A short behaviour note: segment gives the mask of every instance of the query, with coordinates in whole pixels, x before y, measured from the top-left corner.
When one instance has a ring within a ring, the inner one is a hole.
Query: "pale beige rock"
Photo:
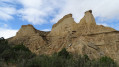
[[[93,14],[92,16],[92,11],[90,10],[88,11],[86,11],[84,16],[79,23],[78,26],[77,31],[79,32],[76,34],[82,34],[80,35],[84,34],[82,35],[86,34],[99,33],[104,32],[117,31],[114,29],[109,27],[105,27],[102,25],[96,25],[96,24]]]
[[[70,53],[81,55],[87,54],[88,55],[90,59],[98,58],[102,56],[108,56],[110,57],[119,63],[119,32],[112,28],[103,26],[104,25],[96,25],[96,23],[93,15],[91,10],[87,11],[86,11],[84,16],[81,20],[80,23],[76,23],[72,17],[72,14],[69,14],[65,16],[61,19],[55,24],[53,26],[51,32],[45,32],[36,30],[32,25],[28,25],[22,26],[20,30],[17,33],[15,37],[9,39],[9,43],[13,43],[17,44],[22,43],[26,46],[33,52],[37,54],[45,54],[50,55],[54,53],[55,52],[59,52],[62,48],[66,48]]]
[[[63,17],[63,18],[58,21],[58,23],[54,24],[52,30],[49,35],[50,36],[64,36],[68,34],[69,32],[70,34],[72,30],[73,31],[76,27],[77,24],[76,23],[72,17],[72,14],[69,14]]]
[[[25,35],[29,36],[37,33],[37,31],[33,26],[29,24],[30,25],[22,25],[21,29],[17,32],[16,36],[27,36]]]
[[[16,36],[15,36],[12,38],[8,39],[9,41],[9,43],[18,44],[16,45],[21,44],[23,44],[27,47],[34,53],[39,54],[40,49],[47,44],[46,40],[48,40],[43,36],[45,36],[50,32],[45,32],[37,30],[31,25],[23,25],[19,31],[17,32]]]

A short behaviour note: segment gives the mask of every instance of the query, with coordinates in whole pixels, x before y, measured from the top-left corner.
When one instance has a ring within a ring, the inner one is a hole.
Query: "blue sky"
[[[119,30],[119,7],[118,9],[119,4],[119,0],[0,0],[0,37],[3,37],[8,38],[14,36],[15,36],[16,32],[20,29],[21,25],[23,25],[32,24],[36,29],[41,30],[47,31],[51,30],[53,24],[55,23],[61,18],[65,15],[70,13],[74,14],[73,15],[74,20],[78,23],[83,16],[84,16],[84,12],[91,9],[98,25],[102,25],[111,27],[117,30]]]

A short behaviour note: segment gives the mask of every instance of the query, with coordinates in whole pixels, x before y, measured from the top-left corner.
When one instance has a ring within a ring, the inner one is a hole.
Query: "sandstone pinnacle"
[[[56,27],[58,24],[62,23],[62,21],[68,18],[72,18],[72,14],[68,14],[66,15],[62,18],[55,24],[54,24],[52,28]]]
[[[29,25],[22,25],[22,26],[18,32],[17,32],[16,36],[28,36],[36,33],[36,29],[32,26],[34,25],[27,24]]]
[[[86,11],[84,17],[87,24],[96,24],[94,16],[92,14],[92,10],[88,10],[90,11]]]
[[[75,22],[73,17],[72,19],[72,14],[67,14],[69,15],[66,15],[62,18],[55,24],[54,24],[50,33],[49,36],[63,36],[67,35],[67,33],[71,32],[76,26],[76,22]],[[74,28],[74,26],[75,26],[75,27]]]

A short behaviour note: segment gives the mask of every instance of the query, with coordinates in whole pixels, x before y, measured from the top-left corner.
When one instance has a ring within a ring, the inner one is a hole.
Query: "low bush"
[[[25,61],[34,57],[36,55],[32,53],[28,48],[23,45],[24,44],[12,46],[8,44],[7,40],[3,39],[5,38],[0,38],[0,60],[3,60],[8,63],[17,63]]]
[[[26,51],[30,52],[30,50],[22,44],[18,45],[17,45],[12,48],[14,51]]]
[[[66,49],[67,48],[63,48],[59,53],[58,51],[58,56],[63,58],[67,58],[66,59],[70,58],[70,54],[69,53]]]
[[[10,46],[8,44],[7,40],[3,39],[5,38],[0,38],[0,54],[5,50],[10,48]]]

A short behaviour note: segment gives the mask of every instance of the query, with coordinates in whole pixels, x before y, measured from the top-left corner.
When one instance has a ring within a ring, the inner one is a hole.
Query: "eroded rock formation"
[[[72,17],[72,14],[69,14],[65,16],[61,19],[55,24],[53,26],[51,32],[45,32],[37,30],[31,25],[23,25],[19,31],[17,32],[16,36],[13,37],[9,39],[9,43],[19,44],[22,43],[27,47],[33,52],[37,54],[47,54],[49,55],[55,52],[57,52],[61,50],[63,48],[65,48],[70,52],[74,54],[82,54],[80,55],[86,54],[92,59],[101,57],[102,56],[108,56],[114,59],[114,60],[119,62],[119,31],[117,31],[114,29],[109,27],[105,27],[102,25],[96,25],[96,23],[93,15],[91,10],[87,11],[86,11],[84,16],[79,23],[76,23]]]

